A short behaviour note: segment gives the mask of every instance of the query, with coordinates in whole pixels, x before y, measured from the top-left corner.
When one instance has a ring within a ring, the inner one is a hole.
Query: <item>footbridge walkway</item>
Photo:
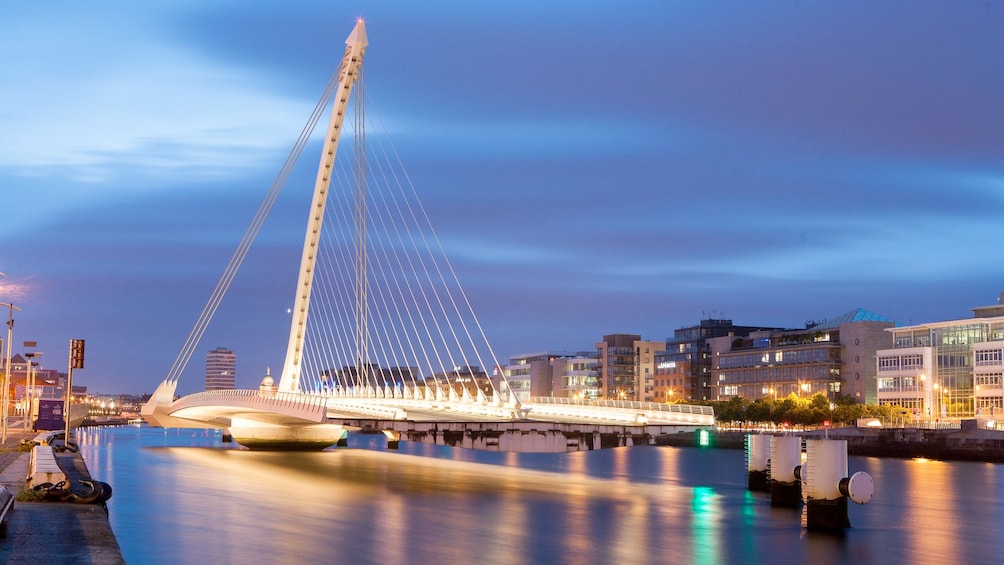
[[[524,402],[494,403],[489,400],[376,397],[342,397],[255,390],[208,391],[174,399],[173,387],[162,386],[143,410],[143,416],[152,423],[166,427],[228,428],[237,441],[252,448],[309,449],[344,443],[346,431],[359,430],[383,433],[393,449],[401,440],[494,451],[537,452],[568,452],[654,443],[656,437],[690,431],[714,425],[711,407],[674,404],[553,398],[532,398]]]

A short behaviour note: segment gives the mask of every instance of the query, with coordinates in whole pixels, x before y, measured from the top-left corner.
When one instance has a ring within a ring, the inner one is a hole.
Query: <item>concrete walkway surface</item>
[[[16,502],[8,517],[8,538],[0,538],[0,563],[17,564],[124,564],[125,560],[109,523],[105,505],[50,502]],[[33,438],[35,433],[10,433],[0,453],[0,482],[16,495],[25,486],[28,470],[30,453],[15,450],[22,438]],[[64,453],[57,456],[57,462],[74,484],[81,478],[89,478],[82,456],[78,453]]]

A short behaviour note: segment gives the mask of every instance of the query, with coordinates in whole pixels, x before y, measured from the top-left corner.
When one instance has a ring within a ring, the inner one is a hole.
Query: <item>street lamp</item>
[[[24,415],[24,431],[28,432],[29,421],[30,423],[32,409],[31,404],[31,391],[30,382],[31,378],[33,361],[32,360],[36,353],[26,351],[23,356],[27,358],[26,369],[24,384],[24,398],[25,402]]]
[[[943,396],[944,391],[942,387],[940,382],[933,384],[934,392],[936,396],[936,415],[940,414],[940,418],[943,418],[947,416],[947,412]]]
[[[39,362],[33,362],[32,358],[43,356],[42,352],[30,352],[26,351],[24,356],[28,359],[25,386],[25,398],[27,405],[25,411],[24,429],[26,432],[30,429],[35,417],[34,409],[36,393],[35,388],[37,371],[33,369],[39,366]],[[36,342],[32,341],[26,341],[23,345],[27,348],[36,346]]]
[[[11,341],[13,334],[13,324],[14,326],[13,311],[16,310],[21,311],[21,309],[14,306],[10,303],[0,303],[0,306],[6,306],[9,310],[9,318],[7,322],[8,332],[6,346],[5,367],[4,378],[3,403],[0,409],[0,444],[5,444],[7,439],[8,419],[9,414],[10,388]]]
[[[921,406],[920,408],[921,414],[919,418],[930,414],[929,406],[929,402],[927,398],[926,377],[925,373],[920,373],[918,377],[921,395]]]

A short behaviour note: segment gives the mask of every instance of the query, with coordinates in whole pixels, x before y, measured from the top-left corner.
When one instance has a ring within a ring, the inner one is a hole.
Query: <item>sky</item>
[[[69,339],[86,339],[86,365],[73,379],[94,393],[151,393],[166,374],[337,63],[357,17],[367,24],[366,85],[498,357],[544,351],[586,351],[608,333],[634,333],[658,341],[705,318],[729,318],[737,324],[796,328],[861,307],[907,325],[971,317],[971,308],[995,303],[1004,286],[1004,2],[570,2],[372,1],[263,3],[177,0],[168,2],[7,2],[0,4],[0,268],[0,301],[15,304],[14,354],[25,340],[37,341],[43,367],[65,371]],[[308,174],[294,175],[179,385],[179,393],[201,390],[205,352],[222,345],[237,352],[238,388],[256,387],[266,368],[281,365],[319,141],[305,150]]]

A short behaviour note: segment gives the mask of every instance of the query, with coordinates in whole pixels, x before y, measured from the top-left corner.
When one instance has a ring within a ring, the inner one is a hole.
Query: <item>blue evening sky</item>
[[[65,370],[68,339],[87,339],[87,366],[75,379],[95,392],[149,393],[162,380],[336,64],[357,16],[367,20],[366,84],[499,358],[528,352],[589,350],[607,333],[633,333],[660,340],[706,316],[726,317],[738,324],[793,327],[862,307],[907,324],[966,317],[971,307],[993,303],[1004,282],[1004,2],[973,2],[571,2],[256,2],[184,1],[4,2],[0,8],[0,256],[0,300],[19,306],[13,344],[37,340],[43,366]],[[182,381],[180,392],[200,390],[206,350],[225,345],[238,353],[238,387],[255,387],[267,366],[280,367],[318,143],[305,151],[306,175],[295,175]]]

